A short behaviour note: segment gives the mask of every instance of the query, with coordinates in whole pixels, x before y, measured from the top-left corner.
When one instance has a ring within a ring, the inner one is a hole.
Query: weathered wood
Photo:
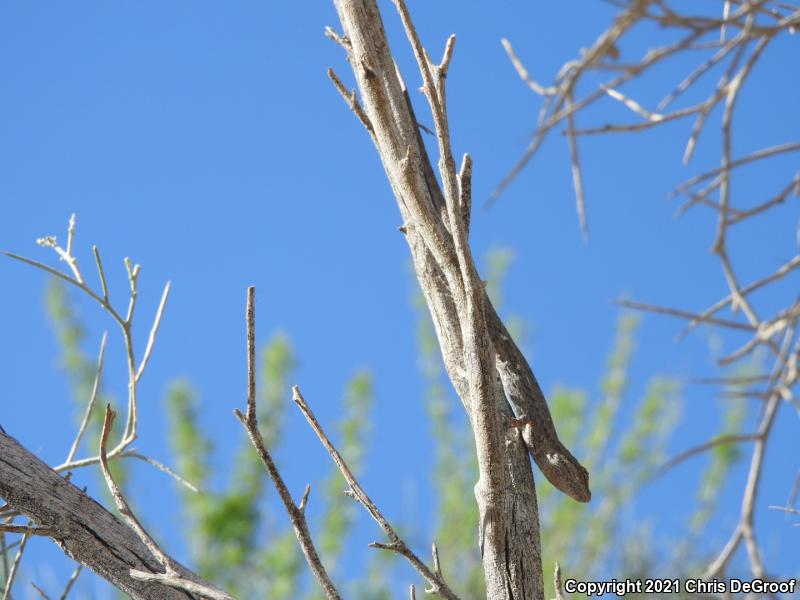
[[[489,599],[543,599],[543,590],[537,500],[527,447],[548,478],[575,499],[589,500],[588,474],[559,441],[546,403],[529,367],[494,310],[477,275],[467,241],[469,225],[469,161],[466,157],[460,178],[455,171],[445,111],[443,67],[429,63],[419,44],[402,2],[397,3],[423,73],[424,88],[432,106],[440,154],[439,169],[445,192],[440,186],[420,136],[417,122],[405,87],[395,66],[375,0],[334,0],[344,31],[344,37],[335,36],[347,52],[364,104],[358,106],[354,96],[344,98],[365,125],[376,147],[403,218],[402,230],[409,245],[418,281],[429,308],[448,374],[471,420],[478,455],[479,477],[475,490],[480,516],[479,538]],[[452,37],[444,54],[447,62],[452,53]],[[432,81],[432,72],[440,79]]]
[[[94,500],[27,450],[12,437],[0,431],[0,495],[11,508],[25,515],[37,525],[53,531],[52,539],[67,555],[107,580],[136,600],[184,600],[198,598],[195,595],[157,583],[136,580],[130,576],[131,569],[159,574],[163,569],[132,530]],[[183,566],[178,565],[180,576],[203,585],[209,585]]]

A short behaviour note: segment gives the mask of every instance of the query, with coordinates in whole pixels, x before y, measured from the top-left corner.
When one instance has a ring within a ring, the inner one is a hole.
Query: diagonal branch
[[[99,453],[101,468],[110,492],[116,503],[120,513],[164,571],[163,573],[154,573],[149,570],[131,569],[130,574],[132,578],[142,581],[157,582],[169,587],[189,592],[211,600],[235,600],[232,596],[210,584],[199,580],[196,576],[189,578],[182,574],[180,565],[176,562],[161,549],[157,542],[152,538],[132,511],[127,501],[114,480],[109,467],[107,454],[105,449],[107,441],[116,413],[107,404],[101,436]]]
[[[403,0],[394,1],[420,70],[424,92],[433,117],[439,154],[440,187],[424,147],[411,103],[393,59],[375,0],[334,0],[343,28],[342,39],[360,91],[363,109],[373,127],[375,144],[404,221],[401,229],[409,245],[417,277],[433,320],[447,373],[468,414],[475,438],[480,476],[475,489],[481,521],[479,540],[490,598],[543,597],[543,587],[537,506],[528,450],[556,487],[578,499],[589,500],[588,474],[558,440],[544,397],[527,376],[530,369],[491,307],[476,269],[468,244],[471,161],[466,156],[460,174],[456,171],[446,107],[446,75],[453,56],[454,36],[448,38],[441,63],[435,65],[424,48]],[[514,418],[529,419],[526,427],[513,428]],[[525,379],[523,387],[514,383]]]
[[[702,453],[719,446],[750,441],[756,441],[760,439],[759,434],[732,434],[719,436],[705,443],[693,447],[679,454],[667,462],[659,468],[655,476],[660,476],[691,457]]]
[[[136,580],[131,574],[132,570],[151,572],[159,571],[160,566],[144,544],[132,530],[65,478],[54,471],[10,436],[0,433],[0,494],[12,508],[27,516],[36,526],[54,530],[51,538],[69,557],[90,569],[136,600],[186,600],[192,598],[187,592],[167,587],[159,583]],[[202,584],[206,583],[182,565],[174,564],[181,577]]]
[[[390,550],[406,558],[411,564],[430,585],[429,591],[452,600],[457,600],[458,596],[451,590],[444,580],[438,567],[438,555],[434,547],[434,561],[435,567],[433,571],[413,552],[397,533],[363,489],[356,479],[346,462],[325,433],[300,391],[299,387],[293,386],[293,400],[300,410],[326,450],[331,457],[349,486],[349,494],[359,502],[366,509],[390,540],[390,544],[372,543],[373,547]]]
[[[324,567],[313,543],[305,515],[305,509],[310,487],[307,487],[299,506],[295,503],[267,448],[258,426],[256,399],[255,332],[255,288],[251,286],[247,290],[246,324],[247,328],[247,404],[246,415],[237,409],[233,412],[245,429],[280,497],[289,516],[301,549],[311,570],[320,586],[329,600],[341,600],[340,596]]]

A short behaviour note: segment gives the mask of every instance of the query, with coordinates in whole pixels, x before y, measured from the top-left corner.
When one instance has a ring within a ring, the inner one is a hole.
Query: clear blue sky
[[[277,328],[287,331],[301,360],[296,380],[324,423],[335,419],[345,381],[359,368],[368,367],[375,376],[377,400],[369,459],[363,482],[389,516],[399,520],[431,524],[430,451],[416,355],[408,249],[398,231],[399,215],[373,146],[324,75],[327,66],[353,81],[340,49],[323,37],[324,26],[338,24],[330,2],[14,2],[0,5],[0,248],[53,262],[50,254],[33,243],[41,235],[63,235],[70,213],[78,213],[77,254],[91,272],[91,243],[101,247],[115,298],[125,295],[123,256],[141,264],[140,349],[165,280],[172,280],[172,294],[151,365],[141,385],[141,450],[169,462],[161,398],[168,381],[183,375],[202,391],[204,418],[226,455],[241,431],[230,411],[244,402],[244,302],[246,285],[258,286],[260,340]],[[591,240],[582,244],[577,226],[566,145],[557,133],[491,211],[478,208],[526,146],[539,104],[512,70],[498,40],[507,36],[532,72],[545,82],[605,27],[614,12],[607,3],[570,2],[410,3],[423,39],[435,56],[451,31],[459,37],[448,83],[455,152],[470,151],[475,161],[473,243],[477,257],[499,244],[517,252],[505,289],[506,309],[527,318],[533,327],[526,351],[546,392],[561,383],[597,392],[619,311],[611,302],[621,296],[698,310],[726,295],[721,270],[711,253],[713,215],[700,212],[675,220],[676,205],[663,199],[672,186],[718,160],[717,130],[707,131],[695,164],[679,164],[690,123],[639,136],[593,138],[582,145]],[[68,385],[56,366],[57,348],[42,306],[44,273],[0,259],[0,420],[6,430],[51,464],[62,460],[74,433]],[[734,148],[736,155],[799,137],[800,88],[785,67],[798,61],[797,42],[777,44],[754,74],[739,106],[741,118]],[[703,330],[678,344],[679,322],[648,315],[638,337],[629,402],[639,398],[649,377],[661,373],[683,379],[714,374],[713,358],[745,341]],[[797,418],[786,406],[769,452],[757,519],[768,564],[778,564],[783,575],[797,574],[797,530],[766,505],[784,503],[797,471]],[[796,253],[797,203],[795,199],[734,239],[743,281],[763,275]],[[694,460],[649,487],[631,517],[652,520],[660,532],[682,528],[703,459]],[[297,415],[292,414],[287,446],[278,456],[295,493],[328,472],[328,460]],[[705,440],[716,427],[719,402],[708,388],[686,386],[684,414],[671,448],[675,452]],[[156,487],[140,500],[147,516],[163,532],[170,520],[170,482],[142,471],[141,484]],[[710,547],[722,545],[736,521],[745,465],[731,480],[723,510],[715,519]],[[797,158],[737,182],[755,200],[777,192]],[[391,41],[412,90],[419,80],[390,2],[382,2]],[[80,312],[93,333],[87,351],[94,356],[102,333],[113,325],[92,303],[80,298]],[[118,331],[111,328],[108,387],[123,396],[125,384]],[[660,71],[662,89],[637,88],[650,101],[689,71],[688,61]],[[45,583],[67,568],[54,559],[50,565],[27,563]],[[594,112],[595,124],[625,114],[609,103]],[[379,533],[363,519],[356,543],[374,540]],[[182,557],[181,541],[165,533],[169,547]],[[647,46],[663,38],[654,34],[633,43]],[[771,109],[754,118],[747,113],[767,103]],[[419,120],[431,122],[417,101]]]

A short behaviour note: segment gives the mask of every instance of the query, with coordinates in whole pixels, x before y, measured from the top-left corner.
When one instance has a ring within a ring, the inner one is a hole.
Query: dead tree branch
[[[441,188],[425,149],[406,87],[396,68],[384,30],[381,16],[374,0],[334,0],[345,35],[328,36],[341,40],[361,94],[360,104],[340,85],[335,85],[361,122],[367,127],[381,159],[403,219],[402,231],[409,245],[417,277],[432,316],[446,370],[470,418],[478,454],[479,478],[475,491],[480,513],[479,538],[489,598],[543,598],[543,587],[537,506],[528,450],[547,477],[562,491],[581,501],[589,500],[588,473],[559,441],[544,397],[529,367],[491,305],[475,267],[468,244],[471,161],[466,155],[457,173],[447,115],[445,82],[456,38],[448,38],[441,62],[434,63],[422,44],[403,0],[395,2],[418,66],[435,127]]]
[[[194,594],[166,586],[161,583],[137,579],[131,572],[157,573],[162,570],[160,564],[134,532],[94,500],[27,450],[10,436],[0,433],[0,497],[4,498],[9,506],[28,517],[36,526],[51,531],[50,537],[68,556],[96,573],[136,600],[179,599],[198,598]],[[173,563],[180,578],[205,586],[212,586],[178,563]]]
[[[701,323],[721,330],[750,332],[748,340],[717,362],[722,366],[734,363],[763,347],[774,360],[772,371],[758,395],[763,401],[763,410],[755,433],[730,434],[692,448],[664,465],[662,472],[692,455],[724,443],[754,441],[747,483],[743,491],[740,520],[725,547],[704,573],[706,577],[722,576],[733,554],[744,542],[753,576],[762,577],[765,571],[755,536],[754,509],[763,469],[765,451],[780,405],[786,403],[798,409],[795,394],[798,366],[798,301],[794,291],[786,294],[783,306],[777,309],[770,303],[771,314],[763,314],[757,293],[796,274],[800,256],[789,256],[780,267],[745,285],[740,280],[731,254],[731,227],[745,228],[748,223],[785,204],[790,195],[798,192],[796,169],[781,179],[779,191],[770,197],[745,203],[733,194],[733,177],[756,163],[787,156],[800,151],[800,144],[793,139],[738,156],[733,155],[736,106],[752,72],[760,64],[777,38],[794,34],[800,24],[800,6],[773,0],[733,1],[675,6],[662,0],[626,0],[613,3],[621,9],[616,19],[584,53],[561,68],[550,86],[536,82],[506,39],[502,41],[515,70],[528,88],[543,99],[536,129],[526,151],[497,189],[493,201],[537,153],[546,137],[556,128],[564,128],[570,150],[577,202],[581,213],[584,200],[577,146],[580,136],[644,131],[689,117],[695,120],[688,133],[683,162],[692,158],[716,108],[721,112],[719,166],[693,176],[676,188],[671,197],[686,196],[679,213],[695,208],[712,209],[717,217],[710,250],[717,256],[726,288],[725,296],[705,311],[689,311],[638,302],[621,302],[625,306],[687,319],[689,331]],[[645,80],[652,89],[658,64],[691,52],[701,53],[695,67],[675,85],[670,85],[656,109],[650,109],[620,89],[628,83]],[[672,42],[649,50],[640,58],[623,60],[617,45],[635,29],[653,25],[674,34]],[[578,128],[574,122],[579,118],[590,118],[585,109],[607,98],[620,103],[635,117],[629,122],[609,122]],[[687,106],[676,106],[690,90],[700,94],[701,100]],[[703,85],[716,69],[717,77],[705,89]],[[721,310],[730,308],[731,318],[719,317]],[[736,383],[727,376],[710,381]],[[580,217],[581,230],[585,231],[585,221]]]
[[[245,429],[280,497],[289,516],[301,549],[310,568],[327,598],[331,600],[341,600],[340,596],[321,561],[313,542],[304,513],[311,486],[307,486],[300,504],[296,504],[269,452],[258,425],[256,402],[255,319],[255,288],[251,286],[247,291],[246,323],[247,333],[247,404],[246,415],[237,409],[233,412]]]
[[[433,547],[434,569],[432,570],[415,554],[398,534],[360,485],[341,455],[325,433],[300,391],[299,387],[293,386],[293,400],[300,410],[326,450],[336,464],[349,487],[348,494],[358,501],[367,511],[385,533],[390,540],[389,544],[375,542],[370,544],[372,547],[389,550],[406,558],[417,571],[428,583],[430,587],[426,591],[450,600],[458,600],[458,596],[452,591],[443,579],[438,563],[438,552],[434,543]]]
[[[138,410],[137,387],[151,356],[170,289],[169,283],[165,286],[143,355],[137,365],[132,328],[137,297],[140,267],[124,259],[130,292],[126,314],[111,303],[103,264],[97,247],[92,248],[102,292],[95,292],[87,282],[74,254],[75,218],[73,214],[68,225],[66,247],[62,247],[52,235],[38,240],[39,245],[53,250],[68,268],[66,273],[35,260],[8,253],[10,257],[45,271],[78,288],[101,306],[120,327],[124,343],[128,382],[127,418],[122,437],[109,452],[106,448],[114,413],[108,406],[100,451],[97,455],[81,459],[75,458],[87,429],[99,392],[104,363],[106,335],[102,339],[93,385],[82,420],[65,462],[51,470],[1,431],[0,474],[0,495],[6,502],[2,510],[6,519],[5,531],[9,532],[21,528],[11,523],[16,516],[25,515],[37,526],[27,526],[6,582],[5,592],[8,596],[30,534],[44,534],[51,538],[73,559],[92,570],[135,598],[193,598],[198,596],[220,600],[231,600],[229,596],[167,557],[139,526],[110,475],[109,459],[131,457],[146,461],[190,487],[195,488],[161,463],[129,448],[138,436]],[[59,473],[99,463],[121,511],[142,537],[137,545],[129,534],[120,530],[124,525],[69,482],[69,474],[64,478]],[[80,572],[76,570],[61,597],[65,597]],[[158,574],[153,558],[166,572]],[[142,551],[142,544],[158,552]]]

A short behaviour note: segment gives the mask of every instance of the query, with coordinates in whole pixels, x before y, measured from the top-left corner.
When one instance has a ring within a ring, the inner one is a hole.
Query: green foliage
[[[397,596],[389,591],[392,587],[389,577],[394,558],[386,552],[371,552],[366,572],[359,582],[352,582],[347,586],[350,593],[345,595],[356,600],[390,600]]]
[[[166,394],[166,402],[171,434],[170,438],[177,461],[177,469],[185,478],[199,488],[206,489],[210,472],[210,456],[213,450],[213,445],[209,439],[202,434],[199,423],[197,400],[197,393],[186,380],[177,380],[170,385]],[[184,499],[191,504],[201,501],[202,497],[187,491]]]
[[[173,449],[180,471],[204,492],[199,495],[181,486],[189,542],[193,558],[201,575],[217,582],[238,597],[248,597],[259,589],[272,589],[275,598],[290,598],[295,591],[301,560],[293,535],[269,530],[263,504],[267,481],[263,468],[244,433],[229,482],[223,492],[210,491],[213,476],[210,458],[214,448],[199,419],[198,396],[186,382],[177,382],[170,387],[166,399]],[[296,362],[287,335],[278,333],[262,349],[262,362],[259,371],[259,426],[268,448],[274,450],[280,442],[286,400],[289,396],[288,381]]]

